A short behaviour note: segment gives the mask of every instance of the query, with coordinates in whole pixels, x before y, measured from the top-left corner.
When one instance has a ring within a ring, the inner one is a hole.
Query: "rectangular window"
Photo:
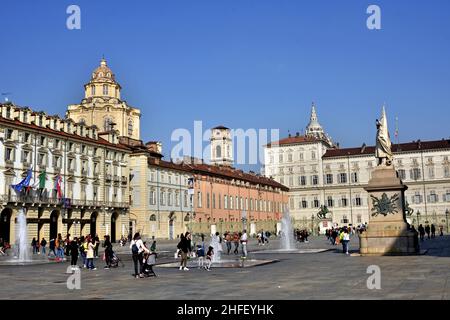
[[[306,209],[308,206],[308,204],[305,198],[303,198],[301,204],[303,209]]]
[[[326,184],[333,184],[333,175],[331,174],[326,174]]]
[[[300,183],[302,186],[306,186],[306,180],[307,182],[306,176],[301,176],[300,179]]]
[[[315,208],[319,208],[320,206],[320,202],[316,196],[313,201],[313,207]]]
[[[212,208],[215,209],[216,207],[215,195],[213,192],[212,197]]]
[[[405,180],[406,178],[406,173],[404,169],[399,169],[398,172],[399,177],[401,180]]]
[[[415,168],[410,170],[410,178],[413,180],[417,180],[421,179],[421,170],[419,168]]]
[[[361,206],[362,204],[362,199],[359,197],[361,196],[357,196],[355,199],[355,205],[357,206]]]
[[[358,183],[359,181],[358,176],[358,172],[353,172],[352,171],[351,176],[352,183]]]
[[[318,185],[319,183],[318,175],[313,175],[312,178],[312,185]]]
[[[429,178],[434,179],[435,177],[435,172],[434,167],[429,167],[428,170],[428,174]]]
[[[228,209],[228,199],[227,195],[224,195],[224,209]]]
[[[450,176],[450,168],[449,166],[445,166],[444,169],[444,176],[445,178],[449,178]]]
[[[328,196],[327,201],[327,206],[329,207],[333,207],[334,203],[333,198],[330,196]]]
[[[339,174],[338,175],[338,182],[341,184],[347,183],[347,174],[345,173],[341,173]]]
[[[6,129],[6,138],[7,140],[11,140],[13,135],[13,130],[11,129]]]
[[[198,208],[202,208],[202,196],[201,192],[197,192],[197,206]]]
[[[347,207],[348,205],[348,201],[346,197],[342,197],[341,199],[341,203],[342,207]]]
[[[11,148],[6,148],[5,153],[5,161],[14,161],[13,156],[13,149]]]

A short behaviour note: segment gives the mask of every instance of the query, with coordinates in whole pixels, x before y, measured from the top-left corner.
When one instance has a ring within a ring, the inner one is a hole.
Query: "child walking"
[[[211,267],[214,254],[214,250],[212,246],[210,246],[208,250],[206,258],[207,262],[206,270],[209,271]]]

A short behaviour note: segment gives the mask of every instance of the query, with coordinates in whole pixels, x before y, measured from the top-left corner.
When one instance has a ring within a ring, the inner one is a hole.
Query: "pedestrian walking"
[[[77,268],[77,262],[79,253],[79,249],[78,238],[76,237],[70,242],[69,247],[71,258],[71,269],[73,270]]]
[[[47,242],[44,237],[43,237],[40,243],[41,253],[41,254],[46,255],[46,248]]]
[[[443,231],[443,227],[441,224],[439,228],[440,232],[440,237],[444,236]]]
[[[425,231],[425,230],[422,224],[420,224],[418,228],[418,231],[420,238],[421,241],[424,241]]]
[[[347,254],[348,256],[349,252],[348,250],[348,246],[350,239],[350,235],[348,232],[347,228],[344,228],[342,232],[341,231],[340,239],[342,243],[343,249],[343,253]]]
[[[228,232],[226,232],[225,237],[224,236],[225,240],[227,249],[227,254],[229,255],[231,251],[232,245],[232,238],[230,233]]]
[[[431,227],[431,238],[435,238],[436,236],[436,228],[434,224],[432,224]]]
[[[427,235],[427,239],[430,239],[431,228],[430,227],[428,224],[426,224],[425,229],[425,231]]]
[[[88,246],[86,258],[87,258],[87,269],[93,270],[97,270],[97,269],[94,265],[93,259],[94,261],[94,256],[95,244],[93,239],[89,237],[88,242]]]
[[[56,239],[50,239],[49,248],[49,252],[48,256],[50,257],[50,255],[53,251],[53,255],[56,257],[57,257],[56,248]]]
[[[188,255],[192,250],[191,245],[191,234],[187,231],[185,235],[181,234],[180,237],[180,241],[177,246],[177,247],[180,251],[181,259],[179,270],[183,270],[188,271],[187,265]]]
[[[31,243],[32,251],[33,249],[33,254],[35,254],[39,251],[37,249],[37,244],[38,242],[34,236]]]
[[[113,255],[113,248],[112,244],[110,240],[110,236],[109,235],[105,235],[104,238],[104,245],[103,245],[105,249],[104,254],[106,266],[103,268],[107,269],[110,269]]]
[[[247,245],[248,239],[246,230],[244,229],[241,238],[240,236],[240,240],[242,247],[242,249],[243,257],[247,257],[248,252],[247,251]]]
[[[207,262],[206,270],[209,272],[212,264],[214,253],[214,248],[211,246],[209,246],[206,258]]]
[[[134,269],[135,273],[134,274],[135,278],[144,278],[143,271],[143,258],[144,252],[149,253],[151,253],[149,251],[144,245],[139,232],[137,232],[133,237],[133,239],[130,244],[130,248],[132,252],[132,257],[134,265]],[[138,262],[139,264],[139,273],[138,270]]]
[[[234,254],[237,255],[238,253],[239,246],[241,234],[239,234],[235,232],[233,236],[234,248]]]

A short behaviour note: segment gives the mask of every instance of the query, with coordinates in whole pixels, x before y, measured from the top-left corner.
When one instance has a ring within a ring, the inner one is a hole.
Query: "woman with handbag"
[[[180,241],[177,247],[181,252],[180,251],[181,257],[181,261],[179,270],[183,270],[188,271],[187,264],[188,254],[192,251],[191,244],[191,234],[187,231],[185,235],[181,235],[180,240]]]

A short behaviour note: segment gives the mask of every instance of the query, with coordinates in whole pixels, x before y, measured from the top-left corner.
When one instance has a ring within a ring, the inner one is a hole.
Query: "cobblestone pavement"
[[[94,271],[81,270],[81,290],[67,290],[66,281],[70,275],[65,273],[69,263],[55,263],[42,265],[20,266],[10,266],[0,265],[0,299],[180,299],[184,300],[189,297],[194,300],[211,299],[269,299],[273,300],[292,299],[450,299],[450,236],[427,240],[422,245],[422,249],[428,249],[428,254],[420,256],[398,257],[364,257],[341,254],[341,247],[333,247],[322,237],[313,239],[308,243],[297,244],[299,248],[323,248],[332,250],[320,253],[290,254],[256,254],[252,256],[251,251],[277,248],[279,242],[275,240],[265,247],[249,244],[250,258],[261,259],[276,259],[280,262],[249,268],[217,268],[209,272],[201,270],[180,271],[176,268],[167,268],[155,267],[158,278],[133,279],[133,267],[128,247],[115,249],[125,264],[124,268],[105,270],[100,258],[94,262],[99,269]],[[371,290],[367,289],[367,268],[373,264],[381,268],[381,290]],[[159,250],[168,252],[160,254],[158,263],[174,262],[173,254],[176,242],[166,242],[159,244]],[[355,238],[351,242],[351,251],[357,252],[359,239]],[[1,256],[0,262],[6,258]]]

